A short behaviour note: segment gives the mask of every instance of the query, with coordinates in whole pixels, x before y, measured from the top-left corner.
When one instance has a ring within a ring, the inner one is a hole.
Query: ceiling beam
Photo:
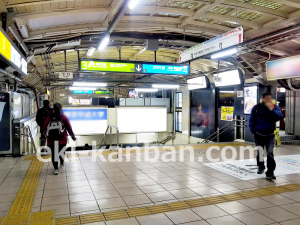
[[[156,13],[160,13],[173,14],[187,16],[192,16],[193,14],[194,13],[190,10],[186,9],[175,8],[169,7],[151,6],[138,6],[131,10],[131,12],[141,12]]]
[[[288,13],[283,11],[270,9],[262,6],[259,6],[251,4],[251,2],[249,3],[238,2],[237,8],[242,9],[258,13],[262,13],[268,15],[280,18],[288,18]],[[236,7],[236,1],[234,0],[226,0],[225,2],[221,3],[222,6],[235,7]]]
[[[162,0],[158,5],[158,6],[162,6],[166,5],[169,0]]]
[[[219,5],[221,5],[219,4],[223,2],[226,0],[215,0],[215,2],[214,3],[205,5],[194,12],[193,15],[182,20],[182,22],[181,26],[185,26],[189,21],[195,20],[195,19],[204,15],[205,15],[206,12]]]
[[[37,1],[18,3],[13,3],[9,4],[9,3],[5,5],[7,7],[5,8],[18,7],[22,7],[36,5],[50,3],[61,2],[61,0],[40,0],[42,1]],[[77,0],[63,0],[65,1],[69,1],[73,2]]]
[[[297,8],[300,8],[300,4],[299,0],[273,0],[271,1],[275,2],[285,5]]]
[[[112,5],[111,3],[111,8],[103,24],[105,25],[103,26],[108,26],[109,22],[111,22],[113,18],[116,14],[118,11],[118,10],[124,2],[126,0],[113,0]]]
[[[0,12],[2,13],[7,12],[7,10],[3,2],[3,0],[0,0]]]
[[[208,12],[207,17],[211,19],[216,19],[222,21],[227,21],[235,23],[237,21],[239,25],[240,25],[257,29],[259,29],[263,26],[259,23],[242,19],[233,17],[228,15],[222,15],[214,13],[209,13]]]

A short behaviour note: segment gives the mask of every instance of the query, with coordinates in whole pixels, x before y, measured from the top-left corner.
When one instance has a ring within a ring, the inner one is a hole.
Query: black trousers
[[[276,163],[274,157],[274,150],[275,138],[273,135],[267,136],[263,136],[256,134],[255,135],[255,140],[256,146],[261,147],[262,149],[266,148],[267,156],[267,165],[268,171],[265,173],[269,174],[273,174],[274,171],[276,167]],[[260,151],[258,151],[257,158],[257,164],[260,169],[265,169],[265,165],[263,156],[264,152],[260,153]],[[261,154],[262,158],[260,160],[260,156]]]
[[[59,144],[59,145],[51,145],[49,146],[51,150],[52,159],[52,163],[55,170],[58,170],[58,161],[60,161],[60,164],[64,164],[65,152],[62,152],[58,158],[58,153],[59,153],[63,150],[66,145],[63,145]],[[59,148],[57,149],[55,149],[56,146]]]

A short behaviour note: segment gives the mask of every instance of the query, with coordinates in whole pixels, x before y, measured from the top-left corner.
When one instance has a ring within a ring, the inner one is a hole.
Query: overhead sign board
[[[25,57],[24,57],[13,43],[8,37],[6,33],[2,30],[4,29],[0,29],[0,53],[3,58],[8,62],[8,64],[24,75],[27,75],[27,61]]]
[[[59,78],[62,79],[73,79],[73,72],[59,72]]]
[[[188,49],[180,53],[180,62],[184,62],[192,60],[198,58],[207,54],[215,52],[235,45],[239,44],[243,42],[243,26],[236,28],[214,38],[206,41]]]
[[[80,72],[107,72],[122,73],[145,74],[154,74],[171,75],[175,75],[186,76],[190,75],[190,66],[187,64],[179,64],[157,63],[136,62],[124,61],[108,61],[96,59],[80,59],[79,66],[81,67],[79,68]]]
[[[114,91],[112,90],[109,91],[105,90],[91,91],[93,90],[75,90],[74,89],[73,94],[90,94],[105,95],[113,95],[114,93]]]
[[[292,78],[300,77],[300,55],[296,55],[298,56],[294,56],[277,60],[273,61],[269,61],[266,63],[267,67],[267,80],[270,81],[281,79],[285,79]]]

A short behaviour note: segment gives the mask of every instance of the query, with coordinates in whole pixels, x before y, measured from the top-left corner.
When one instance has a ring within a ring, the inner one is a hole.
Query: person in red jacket
[[[47,131],[49,123],[55,118],[60,121],[61,121],[64,127],[64,129],[61,137],[59,141],[59,143],[54,143],[54,141],[49,139],[49,137],[47,137],[47,143],[48,147],[51,149],[53,168],[54,166],[54,175],[57,175],[59,171],[58,164],[58,155],[61,155],[59,156],[60,164],[60,168],[64,166],[65,148],[67,144],[68,138],[68,133],[72,138],[75,142],[76,138],[74,134],[70,123],[68,118],[62,113],[62,108],[61,104],[57,103],[55,105],[54,103],[53,113],[51,116],[47,117],[47,118],[44,124],[43,129],[44,132]]]

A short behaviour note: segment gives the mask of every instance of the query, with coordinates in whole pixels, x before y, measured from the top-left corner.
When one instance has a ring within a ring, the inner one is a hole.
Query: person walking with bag
[[[68,118],[62,113],[62,108],[61,104],[57,103],[55,104],[54,105],[53,112],[51,116],[47,117],[46,121],[45,121],[43,129],[47,138],[47,144],[48,146],[51,150],[52,158],[52,162],[54,169],[54,175],[55,175],[59,174],[58,161],[60,161],[60,168],[64,166],[64,160],[66,147],[68,138],[68,134],[70,135],[74,142],[75,140],[76,142],[76,138],[74,134],[70,123]]]

